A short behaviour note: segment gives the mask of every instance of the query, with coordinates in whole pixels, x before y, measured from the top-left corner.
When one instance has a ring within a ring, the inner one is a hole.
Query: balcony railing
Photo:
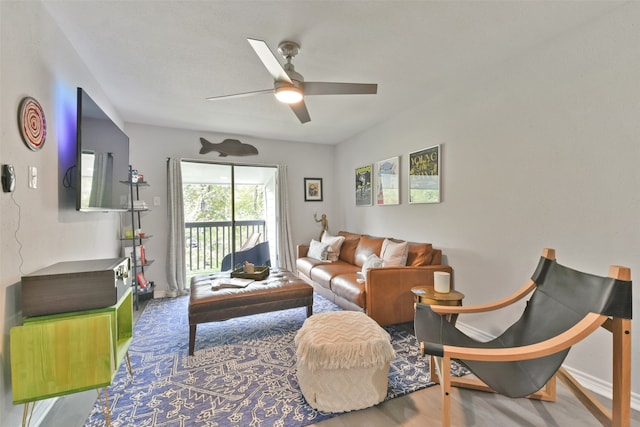
[[[220,271],[221,262],[225,255],[232,252],[232,221],[209,221],[205,222],[185,222],[186,250],[186,266],[188,275],[198,272],[207,271]],[[244,221],[235,221],[235,248],[239,249],[252,233],[259,231],[262,235],[261,240],[265,239],[265,220],[246,220]]]

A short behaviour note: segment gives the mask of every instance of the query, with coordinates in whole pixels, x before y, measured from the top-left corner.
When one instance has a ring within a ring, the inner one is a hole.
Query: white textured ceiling
[[[483,75],[506,61],[549,43],[620,4],[610,1],[315,1],[311,0],[283,1],[151,1],[147,0],[103,1],[72,1],[44,0],[46,6],[124,120],[130,122],[291,141],[335,144],[459,85],[481,80]],[[302,50],[295,60],[296,70],[308,81],[379,83],[378,95],[306,97],[306,102],[312,121],[301,125],[291,110],[269,94],[212,102],[206,97],[271,88],[273,81],[247,41],[247,37],[265,40],[275,54],[278,43],[284,40],[297,41]]]

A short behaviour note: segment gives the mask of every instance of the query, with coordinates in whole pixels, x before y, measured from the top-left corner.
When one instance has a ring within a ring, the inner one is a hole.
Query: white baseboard
[[[485,342],[496,338],[496,336],[489,334],[470,325],[458,321],[455,325],[459,330],[463,332],[470,337],[478,341]]]
[[[35,407],[34,407],[30,425],[37,427],[39,427],[53,407],[58,399],[57,397],[35,402]]]
[[[581,383],[584,387],[592,392],[609,399],[612,399],[612,384],[608,382],[568,366],[564,365],[564,368]],[[462,322],[458,322],[455,326],[470,337],[479,341],[488,341],[496,337]],[[640,394],[631,392],[631,408],[640,411]]]
[[[586,388],[592,392],[611,400],[612,398],[612,384],[595,377],[591,375],[570,367],[568,366],[564,366],[567,371],[573,376]],[[631,408],[634,410],[640,411],[640,394],[631,392]]]

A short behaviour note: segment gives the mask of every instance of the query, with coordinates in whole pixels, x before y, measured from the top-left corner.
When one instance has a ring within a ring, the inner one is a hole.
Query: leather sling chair
[[[269,241],[258,244],[249,249],[241,250],[225,256],[221,262],[221,271],[231,270],[234,266],[239,267],[247,261],[256,265],[265,266],[271,266],[270,257]],[[233,267],[232,265],[232,259],[233,260]]]
[[[442,426],[451,425],[450,398],[451,385],[494,392],[511,397],[527,397],[550,401],[556,398],[555,379],[557,375],[604,426],[630,426],[630,397],[632,286],[630,268],[611,265],[608,278],[577,271],[557,264],[554,249],[545,249],[532,279],[513,295],[491,304],[465,307],[433,306],[417,303],[415,315],[415,332],[423,352],[431,356],[431,366],[436,358],[439,377],[431,379],[440,383],[442,391]],[[613,395],[611,411],[600,403],[561,366],[571,347],[594,332],[601,326],[613,334]],[[521,317],[498,337],[488,342],[479,342],[467,336],[446,319],[453,314],[480,313],[508,306],[531,294]],[[451,379],[449,368],[451,359],[458,360],[476,376]]]

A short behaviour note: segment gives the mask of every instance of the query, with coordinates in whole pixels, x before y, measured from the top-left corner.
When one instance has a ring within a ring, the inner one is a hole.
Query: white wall
[[[122,123],[99,87],[44,8],[37,2],[0,2],[1,35],[0,88],[0,162],[14,164],[17,176],[17,186],[14,195],[0,193],[1,244],[0,249],[0,328],[3,332],[0,378],[0,409],[2,426],[17,425],[21,416],[21,407],[12,407],[10,389],[9,328],[21,322],[19,282],[21,276],[56,262],[83,259],[113,257],[119,254],[118,230],[119,218],[116,213],[80,213],[75,211],[75,192],[62,186],[63,173],[75,163],[75,145],[76,85],[85,88],[99,105],[118,123]],[[153,185],[144,192],[161,198],[161,205],[144,217],[145,228],[157,237],[149,241],[147,251],[157,262],[149,268],[148,277],[155,280],[161,291],[166,285],[164,268],[166,256],[166,158],[170,156],[190,158],[205,158],[198,155],[200,135],[214,142],[224,137],[216,135],[135,125],[128,125],[125,130],[131,139],[131,161]],[[249,158],[249,163],[262,164],[288,163],[289,169],[291,202],[296,213],[291,224],[296,241],[307,241],[317,234],[313,213],[334,214],[333,205],[328,201],[317,203],[303,203],[303,176],[325,177],[325,200],[331,195],[326,192],[333,184],[333,157],[334,147],[241,139],[258,147],[261,155]],[[33,153],[22,143],[15,119],[20,100],[25,96],[34,96],[44,108],[47,120],[47,139],[43,149]],[[39,175],[38,189],[27,189],[26,174],[28,165],[37,166]],[[312,164],[305,163],[304,159],[313,159]],[[215,153],[210,153],[207,158],[214,158]]]
[[[3,334],[0,344],[0,427],[19,425],[23,407],[12,405],[9,348],[9,329],[21,322],[20,277],[51,264],[71,260],[114,257],[119,255],[120,248],[118,239],[119,213],[82,213],[75,211],[75,191],[62,185],[64,174],[75,161],[76,86],[83,87],[100,106],[123,128],[122,121],[84,64],[40,2],[0,1],[0,164],[14,164],[17,177],[16,191],[12,194],[0,193],[0,327]],[[229,136],[128,124],[125,129],[131,139],[131,161],[153,186],[143,190],[151,204],[153,195],[161,197],[161,206],[144,216],[144,226],[155,238],[149,240],[147,251],[157,262],[149,268],[148,277],[156,282],[161,290],[166,287],[164,267],[166,254],[166,157],[173,156],[193,159],[204,158],[218,159],[214,153],[199,157],[199,137],[203,136],[215,143]],[[332,200],[334,147],[251,139],[239,137],[242,141],[256,145],[260,155],[241,159],[256,164],[289,164],[289,191],[294,215],[291,223],[295,243],[309,240],[318,233],[318,226],[313,220],[313,213],[326,213],[331,220],[335,215],[334,204],[326,199]],[[24,96],[32,96],[42,104],[47,120],[47,138],[44,147],[38,152],[31,152],[21,140],[16,120],[19,103]],[[324,177],[326,201],[312,203],[303,201],[303,177]],[[37,166],[39,176],[38,189],[28,189],[26,178],[28,166]],[[38,413],[46,412],[50,400],[38,405],[33,423],[37,424]]]
[[[23,407],[12,405],[10,390],[9,328],[22,322],[19,283],[21,276],[57,262],[82,259],[114,257],[118,255],[116,236],[118,223],[116,214],[75,212],[75,191],[64,188],[62,178],[67,168],[75,163],[75,138],[76,86],[83,86],[99,104],[119,122],[104,94],[48,13],[39,2],[14,2],[0,1],[0,164],[14,164],[17,177],[16,191],[12,194],[0,192],[0,319],[1,340],[0,345],[0,426],[19,426]],[[47,137],[44,147],[38,152],[30,151],[21,140],[16,118],[20,101],[27,95],[37,99],[43,107],[47,122]],[[38,167],[38,189],[29,189],[27,183],[27,169],[29,165]]]
[[[557,248],[560,262],[603,275],[611,263],[626,265],[638,272],[640,197],[638,189],[640,60],[637,54],[640,35],[633,27],[640,21],[640,4],[632,2],[582,28],[568,29],[563,37],[533,48],[458,87],[337,147],[288,143],[237,137],[258,147],[261,155],[243,159],[250,163],[269,164],[288,163],[294,243],[307,242],[319,232],[312,214],[327,213],[332,231],[343,229],[429,242],[442,249],[455,270],[456,285],[467,295],[466,304],[486,302],[510,293],[528,279],[544,246]],[[20,320],[19,276],[59,261],[117,256],[118,214],[76,213],[73,192],[62,187],[62,175],[73,162],[71,145],[75,136],[75,87],[82,86],[118,123],[122,123],[97,83],[39,2],[0,1],[0,163],[15,165],[19,184],[13,196],[0,192],[0,329],[3,333],[0,351],[0,426],[17,426],[22,408],[11,405],[8,346],[9,328]],[[130,124],[124,126],[131,139],[132,162],[153,185],[144,192],[161,198],[161,205],[145,216],[145,227],[158,238],[150,239],[147,250],[156,262],[149,270],[149,277],[163,287],[166,244],[161,240],[166,224],[166,157],[199,158],[199,136],[216,143],[228,136]],[[402,156],[402,205],[356,208],[353,194],[354,168],[396,155]],[[435,205],[408,205],[406,189],[407,152],[443,143],[443,202]],[[40,152],[31,152],[22,144],[15,120],[20,99],[32,95],[43,105],[48,121],[48,140]],[[567,363],[597,380],[610,381],[608,343],[603,332],[574,349]],[[303,202],[302,177],[324,177],[325,202]],[[505,326],[504,317],[496,321],[463,320],[493,335]],[[40,178],[37,190],[26,188],[27,165],[37,166]],[[631,382],[636,396],[640,390],[639,370],[634,369]],[[638,352],[634,350],[634,367],[640,362]],[[201,157],[217,159],[215,152]],[[633,310],[638,312],[637,295]]]
[[[167,289],[166,273],[167,235],[168,230],[166,197],[167,191],[166,161],[168,157],[219,162],[231,162],[258,165],[269,165],[286,164],[288,168],[290,205],[292,214],[290,223],[295,244],[306,242],[319,235],[320,227],[313,219],[314,213],[321,214],[326,213],[332,226],[332,219],[336,218],[335,195],[332,190],[334,186],[334,146],[285,142],[230,135],[166,128],[136,124],[127,124],[125,130],[130,138],[131,162],[134,168],[143,174],[150,187],[141,189],[141,196],[153,211],[144,214],[142,219],[144,231],[154,236],[145,243],[147,257],[156,261],[145,270],[146,277],[156,283],[159,296]],[[213,143],[218,143],[227,138],[233,138],[255,146],[259,152],[257,156],[237,157],[220,157],[216,151],[200,155],[200,136]],[[304,202],[303,177],[323,177],[324,202]],[[161,206],[153,206],[153,197],[160,197]]]
[[[430,242],[442,249],[455,273],[456,288],[466,294],[465,305],[483,303],[508,295],[527,282],[545,246],[557,249],[558,262],[604,276],[612,263],[631,267],[634,280],[640,270],[640,169],[638,165],[640,158],[640,58],[637,54],[640,38],[636,23],[640,22],[640,4],[632,2],[582,27],[567,30],[562,37],[532,48],[457,87],[336,147],[337,183],[353,183],[354,168],[400,154],[402,202],[399,206],[356,207],[353,190],[339,194],[339,218],[346,230]],[[407,188],[408,152],[442,143],[442,204],[408,205]],[[566,364],[597,381],[611,382],[609,336],[603,330],[572,350]],[[515,313],[491,320],[465,316],[459,320],[495,336]],[[636,403],[640,392],[640,352],[634,350],[632,386]],[[637,332],[633,337],[633,349],[640,345]],[[635,292],[634,310],[637,314],[639,293]]]

